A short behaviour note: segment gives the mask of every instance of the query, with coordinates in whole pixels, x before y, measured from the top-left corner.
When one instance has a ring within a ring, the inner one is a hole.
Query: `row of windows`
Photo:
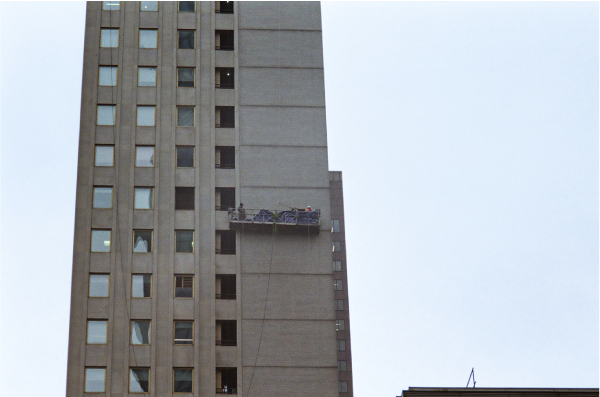
[[[234,68],[228,67],[217,67],[215,70],[215,88],[226,89],[234,89]],[[138,66],[138,86],[143,87],[155,87],[157,83],[157,67],[153,66]],[[116,86],[118,79],[118,66],[107,65],[109,66],[99,66],[98,81],[98,86]],[[191,88],[195,87],[195,67],[177,67],[177,87],[182,88]]]
[[[235,231],[225,230],[217,230],[215,235],[216,245],[215,254],[236,255],[236,235]],[[91,235],[91,252],[106,253],[111,252],[111,237],[112,231],[109,229],[93,229]],[[176,253],[194,253],[194,230],[175,230],[175,237],[174,241]],[[147,253],[152,252],[152,240],[153,230],[133,230],[133,252],[138,253]]]
[[[220,13],[233,13],[234,8],[232,1],[219,1],[215,3],[215,12]],[[178,1],[178,12],[192,12],[190,13],[196,12],[196,1]],[[140,11],[149,12],[158,11],[158,1],[141,1],[140,7]],[[116,11],[120,10],[120,1],[102,1],[102,10],[107,11]]]
[[[106,389],[106,367],[85,367],[84,393],[103,393]],[[150,393],[150,368],[146,367],[130,367],[129,372],[129,393]],[[225,367],[216,369],[217,375],[217,388],[216,392],[219,394],[237,394],[237,368],[229,368]],[[194,372],[193,368],[173,368],[173,393],[193,393],[193,384]]]
[[[231,146],[217,146],[215,149],[215,167],[222,169],[235,169],[235,147]],[[98,167],[114,167],[114,145],[96,145],[95,150],[95,156],[94,165]],[[136,146],[135,163],[135,167],[154,167],[155,146]],[[177,168],[187,168],[194,167],[195,159],[194,150],[194,146],[176,146],[176,164]]]
[[[217,274],[215,277],[215,299],[236,300],[236,275],[228,274]],[[91,298],[105,298],[109,297],[109,289],[110,275],[103,273],[93,273],[89,275],[89,285],[88,296]],[[131,283],[131,298],[151,298],[152,288],[152,274],[132,274]],[[174,298],[194,298],[194,275],[174,275]]]
[[[215,128],[235,128],[235,113],[234,106],[215,106]],[[137,105],[136,126],[143,126],[152,127],[156,125],[156,105]],[[103,126],[114,126],[116,122],[116,105],[112,104],[97,105],[97,112],[96,125]],[[176,126],[181,127],[193,127],[195,124],[195,106],[176,106],[177,113],[176,122]]]
[[[217,346],[237,346],[237,324],[236,320],[217,320],[215,326],[216,334],[216,338],[215,342]],[[130,336],[129,340],[131,345],[147,345],[151,344],[151,320],[142,319],[130,320]],[[90,345],[100,345],[107,344],[108,326],[108,320],[104,319],[88,319],[87,324],[87,330],[86,343]],[[194,345],[194,320],[175,320],[173,323],[173,345]]]
[[[230,51],[234,50],[234,30],[215,30],[215,50]],[[100,48],[119,48],[119,43],[120,29],[116,28],[101,28],[100,35]],[[142,49],[156,49],[158,42],[158,30],[154,29],[139,29],[138,47]],[[177,48],[183,50],[192,50],[196,48],[196,30],[182,29],[177,31]]]

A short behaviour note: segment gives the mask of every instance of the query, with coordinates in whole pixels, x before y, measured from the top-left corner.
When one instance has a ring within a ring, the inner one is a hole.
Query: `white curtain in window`
[[[132,334],[131,335],[131,344],[149,344],[150,328],[150,321],[133,321],[131,329]]]
[[[149,252],[148,242],[141,237],[142,236],[137,236],[134,247],[134,252]]]

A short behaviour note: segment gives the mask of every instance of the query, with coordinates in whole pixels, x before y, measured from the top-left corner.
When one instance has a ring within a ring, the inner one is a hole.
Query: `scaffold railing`
[[[239,210],[229,209],[229,220],[230,224],[239,224],[270,225],[274,224],[291,226],[298,225],[313,227],[320,227],[320,210],[307,211],[303,210],[278,210],[256,209],[245,209]]]

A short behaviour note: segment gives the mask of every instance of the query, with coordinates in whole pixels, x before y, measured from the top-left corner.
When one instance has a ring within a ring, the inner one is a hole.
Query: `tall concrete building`
[[[328,171],[321,20],[319,2],[88,2],[86,25],[76,207],[67,397],[87,395],[122,396],[145,392],[152,396],[237,394],[243,396],[352,396],[352,380],[341,173]]]

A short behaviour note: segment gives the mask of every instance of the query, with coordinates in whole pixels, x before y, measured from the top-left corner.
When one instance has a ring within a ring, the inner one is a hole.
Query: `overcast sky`
[[[478,387],[599,387],[598,157],[599,117],[598,2],[398,2],[372,3],[326,2],[322,8],[330,170],[343,170],[355,396],[396,396],[409,386],[464,387],[473,366]],[[1,259],[0,394],[4,396],[64,396],[65,388],[85,3],[0,3],[1,15]]]

